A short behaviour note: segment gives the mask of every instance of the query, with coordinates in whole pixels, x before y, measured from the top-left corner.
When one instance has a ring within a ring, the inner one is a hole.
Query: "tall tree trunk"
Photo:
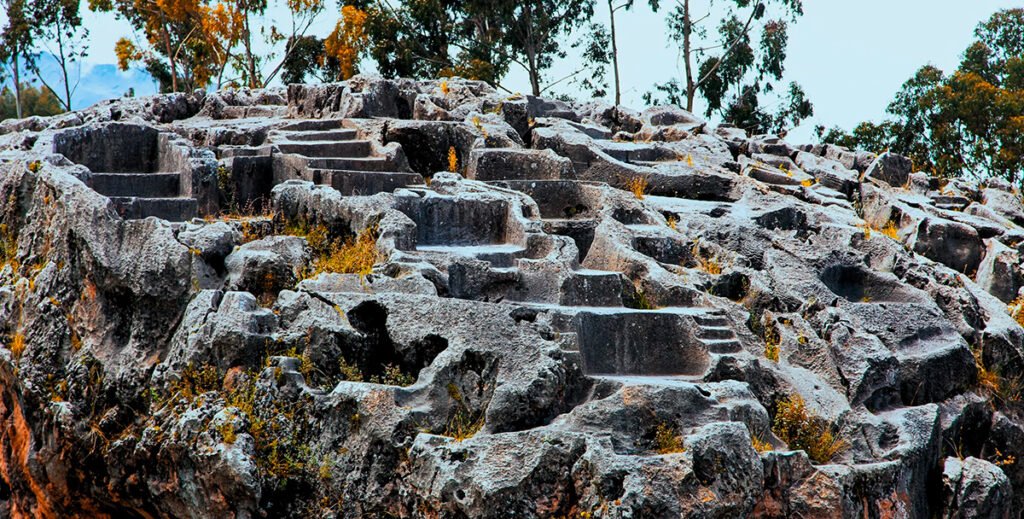
[[[528,4],[525,9],[524,18],[526,25],[527,36],[526,41],[526,48],[528,59],[530,81],[533,95],[539,97],[541,93],[539,73],[536,54],[537,44],[534,40],[532,13],[532,7]]]
[[[169,29],[166,23],[163,23],[162,25],[165,48],[169,59],[171,68],[172,92],[177,92],[178,89],[177,84],[176,61],[176,54],[171,47],[169,33]]]
[[[23,118],[23,113],[21,95],[21,86],[19,68],[19,63],[20,53],[16,51],[13,56],[13,69],[15,97],[16,111],[17,118],[19,119]]]
[[[608,0],[608,3],[610,18],[611,42],[612,46],[612,56],[615,87],[615,106],[621,105],[620,80],[618,62],[615,19],[614,10],[615,12],[614,0]]]
[[[67,68],[67,63],[68,57],[65,55],[63,43],[63,35],[58,23],[57,40],[61,69],[64,83],[65,97],[65,108],[67,111],[71,111],[71,93],[69,83],[69,78]]]
[[[255,60],[251,50],[251,37],[249,15],[247,11],[243,26],[243,37],[245,45],[246,63],[247,73],[249,77],[248,86],[251,88],[260,88],[256,83],[256,79]]]
[[[692,112],[696,90],[696,86],[694,82],[692,70],[691,41],[692,27],[690,13],[690,0],[684,0],[684,17],[683,40],[683,51],[685,67],[686,81],[686,93],[687,101],[686,110]]]

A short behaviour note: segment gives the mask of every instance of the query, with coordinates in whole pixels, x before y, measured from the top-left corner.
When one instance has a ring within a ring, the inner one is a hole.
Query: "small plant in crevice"
[[[731,266],[731,262],[726,262],[717,254],[713,254],[709,255],[702,253],[700,245],[700,240],[698,239],[691,248],[691,254],[697,262],[698,269],[712,275],[721,275],[723,271]]]
[[[822,464],[828,463],[840,452],[847,447],[848,443],[836,425],[815,414],[807,408],[806,404],[801,396],[794,394],[783,400],[778,402],[772,429],[776,436],[787,444],[792,450],[804,450],[810,459],[815,463]]]
[[[756,434],[752,432],[750,434],[751,439],[751,443],[754,449],[759,453],[769,452],[773,450],[773,446],[768,442],[762,439],[764,435]]]
[[[652,449],[660,455],[686,452],[683,439],[672,425],[663,422],[657,425],[653,431],[653,440]]]
[[[648,180],[645,178],[640,176],[636,176],[626,180],[625,185],[626,190],[634,194],[637,199],[643,200],[648,190]]]
[[[446,387],[449,396],[455,403],[455,410],[451,412],[448,419],[444,431],[439,434],[453,439],[458,443],[473,436],[482,429],[485,419],[485,413],[483,409],[474,414],[470,409],[468,404],[457,387],[454,383],[449,383]]]
[[[448,172],[454,173],[458,173],[459,169],[459,163],[455,148],[453,146],[449,148],[447,158],[448,168]]]
[[[377,225],[371,226],[359,232],[356,236],[345,239],[337,238],[331,240],[327,227],[322,224],[312,225],[303,220],[286,222],[284,229],[284,234],[306,238],[313,255],[313,263],[297,276],[301,279],[311,278],[323,273],[358,274],[362,276],[370,274],[374,265],[381,259],[376,247],[376,242],[378,234]]]
[[[228,214],[239,214],[240,210],[237,203],[237,191],[232,180],[231,171],[225,165],[221,164],[217,168],[218,184],[218,188]]]
[[[975,347],[974,354],[977,370],[977,387],[1003,405],[1020,402],[1024,391],[1024,383],[1019,376],[1013,377],[1005,377],[1001,376],[999,367],[990,370],[983,359],[982,350]]]
[[[1008,312],[1018,325],[1024,327],[1024,298],[1019,297],[1008,306]]]
[[[17,255],[17,242],[18,238],[16,234],[12,232],[6,224],[0,224],[0,270],[9,265],[15,272],[18,268]]]
[[[20,333],[16,333],[11,336],[9,347],[12,356],[15,360],[19,359],[24,351],[25,347],[25,339],[24,334]]]
[[[415,383],[415,377],[404,372],[399,366],[392,364],[388,364],[385,368],[383,375],[375,375],[369,378],[371,383],[396,386],[405,387]]]
[[[364,382],[364,376],[360,369],[356,365],[348,363],[343,356],[339,361],[339,370],[341,381]]]
[[[900,239],[897,228],[895,222],[889,220],[886,225],[879,231],[884,235],[894,240],[899,241]]]
[[[666,219],[666,225],[673,230],[677,230],[677,224],[678,220],[675,216],[669,215]]]

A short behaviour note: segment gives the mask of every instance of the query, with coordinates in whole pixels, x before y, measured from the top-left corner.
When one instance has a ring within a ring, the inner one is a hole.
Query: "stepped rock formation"
[[[1024,211],[1019,194],[1005,183],[937,179],[915,171],[907,159],[828,146],[802,146],[709,124],[678,108],[631,109],[502,95],[479,81],[391,81],[361,75],[345,83],[260,91],[237,90],[111,100],[80,112],[0,123],[0,517],[224,518],[295,517],[549,518],[774,517],[1015,517],[1024,504],[1024,418],[1020,402],[1024,331],[1018,322]],[[323,265],[345,245],[367,244],[373,271],[345,274]],[[798,395],[812,417],[801,444],[783,435]]]

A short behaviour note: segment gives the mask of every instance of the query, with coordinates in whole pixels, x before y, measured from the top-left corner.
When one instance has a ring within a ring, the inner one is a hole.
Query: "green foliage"
[[[49,116],[58,114],[64,111],[60,101],[49,89],[34,87],[23,83],[21,90],[21,105],[23,112],[22,117],[41,116]],[[6,86],[0,92],[0,119],[18,118],[15,92]]]
[[[817,132],[822,142],[861,148],[876,152],[888,150],[909,156],[921,170],[948,177],[995,175],[1017,183],[1024,175],[1024,42],[1024,8],[1001,10],[975,29],[976,40],[965,51],[958,69],[949,75],[932,66],[924,66],[905,83],[886,111],[893,117],[881,123],[862,123],[849,134],[838,128],[817,127]]]
[[[837,454],[847,446],[847,442],[839,433],[836,426],[830,423],[808,410],[804,401],[799,395],[791,395],[785,400],[780,401],[777,405],[773,428],[773,432],[792,449],[805,451],[810,459],[816,463],[823,464],[828,462]]]
[[[654,430],[654,434],[653,449],[659,454],[665,455],[666,454],[681,453],[686,451],[684,444],[683,439],[672,425],[665,423],[660,423]]]
[[[513,65],[520,67],[528,74],[533,94],[540,95],[547,87],[544,75],[557,60],[566,57],[565,41],[575,30],[583,28],[593,14],[594,0],[530,0],[521,2],[474,0],[443,2],[435,0],[403,0],[393,8],[366,1],[356,2],[355,6],[367,12],[366,30],[371,42],[368,52],[382,74],[389,77],[429,78],[459,76],[498,84]],[[584,60],[605,60],[607,56],[585,41]],[[601,29],[591,29],[591,40],[606,41]]]
[[[692,111],[698,94],[707,102],[706,115],[719,114],[725,122],[731,123],[751,134],[774,132],[781,134],[813,114],[813,108],[802,88],[794,82],[781,90],[776,83],[783,79],[788,41],[788,18],[794,21],[803,14],[801,0],[735,0],[736,7],[717,23],[717,36],[712,43],[707,40],[708,27],[702,23],[706,18],[694,19],[689,3],[678,3],[668,17],[669,36],[680,48],[685,65],[684,81],[672,79],[665,83],[655,85],[655,92],[647,92],[643,97],[648,104],[676,104]],[[770,94],[779,101],[777,110],[770,112],[763,107],[765,96]],[[658,99],[656,92],[661,92],[665,98]]]

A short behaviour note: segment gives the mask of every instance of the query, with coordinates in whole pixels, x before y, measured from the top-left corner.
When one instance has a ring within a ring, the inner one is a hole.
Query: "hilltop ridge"
[[[1024,206],[1016,189],[999,179],[976,183],[918,173],[909,159],[827,145],[802,145],[709,123],[675,106],[645,109],[504,95],[482,82],[457,79],[420,81],[358,76],[346,82],[261,90],[238,89],[110,100],[77,112],[0,123],[0,496],[0,515],[51,517],[854,517],[1008,517],[1024,503],[1024,421],[1019,413],[1024,356],[1021,249],[1024,238]]]

